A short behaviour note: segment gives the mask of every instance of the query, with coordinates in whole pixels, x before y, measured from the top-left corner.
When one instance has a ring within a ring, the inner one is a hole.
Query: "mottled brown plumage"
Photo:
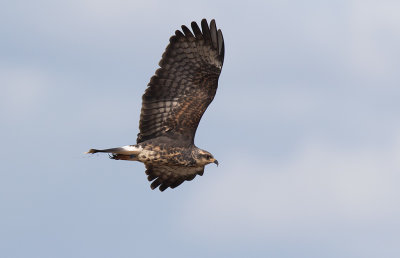
[[[204,18],[202,21],[203,34],[195,21],[191,23],[194,34],[184,25],[182,27],[184,34],[180,31],[176,31],[174,36],[170,37],[170,43],[167,47],[159,63],[160,67],[152,78],[142,98],[142,106],[140,124],[140,132],[137,139],[138,143],[170,132],[171,137],[178,137],[193,144],[195,133],[200,120],[206,109],[213,99],[217,89],[219,77],[223,63],[224,55],[224,43],[221,30],[217,31],[214,19],[210,22],[210,30],[206,21]]]
[[[194,139],[197,128],[203,114],[215,96],[224,59],[224,42],[221,30],[217,30],[214,19],[208,24],[204,18],[201,22],[201,30],[195,21],[191,23],[192,31],[183,24],[182,31],[177,30],[170,39],[170,43],[167,47],[159,63],[160,67],[151,79],[143,96],[139,127],[140,131],[137,137],[137,144],[118,148],[102,150],[90,150],[89,153],[104,152],[113,153],[112,159],[141,161],[145,164],[149,181],[153,181],[151,185],[152,189],[158,188],[162,191],[169,187],[173,189],[185,181],[190,181],[197,175],[203,175],[205,165],[213,162],[219,164],[209,152],[197,148],[194,144]]]

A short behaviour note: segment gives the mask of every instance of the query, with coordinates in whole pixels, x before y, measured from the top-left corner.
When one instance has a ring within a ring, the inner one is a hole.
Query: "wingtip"
[[[215,19],[212,19],[210,22],[210,27],[213,26],[211,27],[216,27],[216,24]]]
[[[183,33],[184,33],[186,37],[194,37],[194,36],[188,27],[184,25],[181,26]]]

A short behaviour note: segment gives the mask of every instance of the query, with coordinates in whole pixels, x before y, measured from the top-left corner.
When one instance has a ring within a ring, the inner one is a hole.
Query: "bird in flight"
[[[224,40],[221,30],[217,29],[215,20],[211,20],[210,25],[204,18],[201,22],[201,29],[195,21],[191,23],[192,32],[186,25],[181,25],[182,31],[176,30],[159,63],[160,68],[156,70],[155,75],[151,78],[147,88],[142,98],[142,105],[139,126],[140,131],[137,137],[137,144],[108,149],[90,149],[87,153],[91,154],[100,152],[109,153],[111,159],[119,160],[138,161],[144,163],[146,168],[146,173],[153,189],[158,187],[161,192],[169,187],[174,188],[186,181],[190,181],[198,175],[203,176],[205,165],[218,162],[211,153],[195,146],[194,139],[198,125],[205,111],[214,98],[218,85],[218,81],[224,61]]]

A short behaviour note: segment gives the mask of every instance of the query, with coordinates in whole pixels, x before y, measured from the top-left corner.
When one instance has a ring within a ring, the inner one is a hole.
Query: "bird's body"
[[[222,68],[224,56],[224,42],[221,31],[216,29],[215,21],[211,20],[210,27],[204,18],[201,23],[202,32],[195,22],[192,23],[193,34],[186,26],[182,26],[183,33],[179,30],[170,38],[170,42],[160,62],[160,67],[152,78],[142,98],[142,107],[139,126],[140,130],[137,139],[137,144],[102,150],[91,149],[87,153],[95,153],[99,152],[112,153],[111,158],[118,160],[126,160],[143,162],[147,168],[146,173],[153,189],[157,187],[162,191],[169,187],[174,188],[185,181],[191,180],[197,175],[202,175],[204,171],[204,166],[210,163],[218,163],[210,153],[194,146],[194,138],[198,125],[203,114],[213,99],[217,89],[219,76]]]

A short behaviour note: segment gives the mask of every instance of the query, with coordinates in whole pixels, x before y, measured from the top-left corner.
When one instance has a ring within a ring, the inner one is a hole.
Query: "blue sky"
[[[0,86],[1,149],[0,182],[0,256],[9,258],[24,257],[319,257],[399,257],[400,221],[400,103],[400,47],[400,3],[395,1],[244,1],[92,1],[16,1],[0,4]],[[141,163],[111,161],[104,155],[83,155],[90,147],[105,148],[135,143],[142,95],[172,34],[179,26],[205,18],[214,19],[225,35],[226,55],[217,96],[202,119],[196,138],[196,145],[213,153],[221,166],[207,166],[204,176],[170,191],[151,191]]]

